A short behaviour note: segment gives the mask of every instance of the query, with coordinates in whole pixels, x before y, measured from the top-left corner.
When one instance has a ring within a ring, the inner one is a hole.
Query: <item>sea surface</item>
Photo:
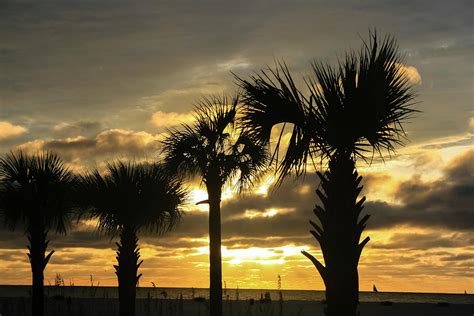
[[[434,303],[445,302],[453,304],[474,304],[474,295],[470,294],[415,293],[394,292],[360,292],[360,302],[377,302],[390,301],[396,303]],[[92,287],[88,286],[45,286],[45,295],[51,297],[57,295],[61,295],[65,297],[110,298],[117,298],[118,292],[116,287],[96,286]],[[174,299],[178,298],[182,295],[184,299],[191,299],[194,297],[209,297],[209,289],[195,288],[163,288],[141,287],[137,289],[137,298],[163,298]],[[260,299],[267,291],[272,299],[277,301],[280,297],[280,291],[276,290],[256,289],[224,289],[224,299],[237,300]],[[324,299],[324,291],[292,290],[281,290],[284,301],[320,301]],[[26,285],[0,285],[0,297],[29,297],[31,292],[31,287]]]
[[[452,304],[474,304],[474,295],[470,294],[415,293],[400,292],[360,292],[360,302],[375,302],[390,301],[396,303],[433,303],[446,302]],[[90,286],[45,286],[45,295],[51,297],[56,295],[60,295],[65,297],[102,298],[118,298],[118,291],[116,287]],[[203,297],[208,298],[210,290],[201,288],[163,288],[141,287],[137,289],[137,298],[162,298],[175,299],[181,296],[185,299],[191,299],[195,297]],[[237,300],[260,299],[267,291],[270,295],[272,300],[279,300],[280,290],[253,289],[226,289],[224,292],[224,299]],[[284,300],[320,301],[325,298],[324,291],[304,290],[281,290],[282,295]],[[0,297],[29,297],[31,292],[31,287],[23,285],[0,285]]]

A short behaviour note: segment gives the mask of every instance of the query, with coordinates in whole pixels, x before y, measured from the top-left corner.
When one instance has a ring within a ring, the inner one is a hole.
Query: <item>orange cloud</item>
[[[0,121],[0,141],[14,138],[19,136],[23,134],[27,131],[27,129],[23,127],[18,125],[14,125],[9,122],[5,121]]]
[[[417,68],[413,66],[409,66],[400,64],[397,64],[398,67],[400,72],[404,72],[408,79],[410,83],[414,84],[415,85],[421,85],[422,83],[422,79],[420,73],[419,73]]]
[[[78,136],[52,140],[47,141],[43,140],[34,140],[19,145],[16,147],[30,153],[35,153],[44,150],[48,150],[56,152],[62,156],[65,160],[79,169],[88,163],[92,163],[97,159],[111,159],[125,155],[130,158],[145,157],[149,155],[155,155],[159,147],[159,142],[161,139],[161,134],[153,134],[143,131],[138,131],[119,129],[110,129],[101,132],[92,137]]]
[[[193,122],[194,118],[191,112],[185,113],[170,112],[156,111],[152,116],[150,121],[153,126],[158,127],[168,127],[175,126],[180,124]]]

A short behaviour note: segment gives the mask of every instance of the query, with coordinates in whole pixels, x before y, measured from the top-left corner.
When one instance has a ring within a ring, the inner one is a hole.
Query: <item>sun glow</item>
[[[274,182],[275,181],[275,177],[274,176],[270,176],[268,177],[260,183],[260,185],[254,192],[254,193],[259,195],[266,196],[268,195],[268,192],[271,186]]]
[[[193,211],[208,212],[208,203],[196,205],[198,202],[204,201],[208,199],[208,195],[206,191],[199,188],[195,188],[190,191],[189,196],[190,205],[188,207],[189,211]]]
[[[265,265],[271,265],[273,264],[278,265],[286,263],[288,261],[293,261],[298,260],[302,250],[307,250],[310,248],[306,246],[285,245],[280,247],[268,248],[253,247],[247,248],[229,248],[225,246],[221,247],[223,262],[233,265],[240,265],[246,263],[251,263]],[[209,254],[209,247],[201,247],[196,249],[197,251],[197,255]]]
[[[274,209],[268,209],[263,212],[258,211],[254,210],[246,210],[244,214],[244,217],[252,219],[252,218],[259,217],[272,217],[278,214],[279,212],[278,210]]]
[[[188,211],[194,211],[207,212],[209,211],[208,207],[208,203],[204,203],[197,205],[197,203],[208,200],[208,194],[206,190],[199,187],[192,187],[189,193],[189,204],[187,208]],[[232,199],[236,192],[227,186],[223,188],[221,197],[221,201]]]

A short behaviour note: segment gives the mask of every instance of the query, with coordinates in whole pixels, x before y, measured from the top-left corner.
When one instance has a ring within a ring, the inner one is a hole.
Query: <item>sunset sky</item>
[[[89,167],[103,167],[104,161],[116,158],[144,160],[157,158],[164,131],[180,122],[190,122],[192,106],[202,96],[212,94],[233,94],[236,89],[231,71],[244,77],[278,59],[284,59],[295,77],[310,75],[310,62],[316,59],[333,63],[349,49],[358,49],[370,29],[394,35],[405,58],[407,71],[418,95],[416,108],[422,111],[405,126],[410,142],[388,161],[359,165],[367,194],[366,212],[372,214],[366,234],[372,238],[364,251],[359,265],[361,290],[371,290],[374,283],[382,291],[446,292],[474,292],[474,64],[473,1],[383,1],[379,0],[341,1],[20,1],[1,0],[0,5],[0,154],[19,147],[33,153],[43,149],[57,151],[79,173]],[[239,196],[229,186],[222,201],[223,261],[223,278],[229,288],[276,288],[278,274],[282,275],[284,289],[325,289],[315,267],[299,252],[305,249],[321,258],[319,247],[309,232],[318,181],[314,173],[308,173],[304,180],[287,179],[278,190],[273,190],[271,173],[252,191]],[[197,180],[189,182],[192,197],[179,229],[161,238],[146,235],[141,239],[143,286],[208,287],[207,207],[193,205],[207,196]],[[90,273],[102,285],[116,285],[114,242],[95,233],[93,222],[81,222],[66,236],[51,236],[50,247],[56,250],[45,272],[45,280],[53,280],[56,272],[77,285],[88,285]],[[11,232],[0,228],[0,284],[30,284],[30,268],[26,253],[27,240],[22,231]]]

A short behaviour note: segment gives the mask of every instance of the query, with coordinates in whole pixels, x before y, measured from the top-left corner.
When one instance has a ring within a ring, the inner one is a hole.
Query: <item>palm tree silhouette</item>
[[[43,286],[45,269],[55,250],[51,250],[46,256],[46,251],[49,243],[48,232],[52,230],[58,233],[66,233],[70,225],[74,209],[74,191],[75,177],[65,165],[59,156],[50,152],[46,152],[35,155],[29,155],[21,151],[9,153],[0,158],[0,213],[6,226],[14,230],[20,225],[25,228],[29,243],[28,247],[28,255],[32,271],[32,315],[37,316],[44,316],[44,291]]]
[[[106,173],[102,175],[97,169],[85,175],[81,176],[79,190],[82,200],[81,205],[86,212],[84,216],[98,220],[97,228],[99,232],[112,237],[119,236],[120,240],[117,244],[117,260],[118,264],[114,266],[118,280],[120,308],[120,315],[133,316],[135,312],[136,287],[141,275],[138,270],[143,261],[140,257],[140,249],[138,245],[138,233],[143,231],[161,235],[174,228],[181,218],[181,208],[186,197],[186,193],[180,180],[166,172],[162,165],[156,164],[142,164],[118,161],[107,164]]]
[[[222,316],[222,281],[221,236],[221,212],[220,205],[223,185],[234,179],[238,179],[237,185],[241,191],[251,185],[258,175],[264,170],[267,163],[267,153],[265,147],[258,146],[251,139],[246,131],[237,128],[236,123],[237,107],[239,103],[239,98],[235,97],[229,100],[225,97],[221,99],[213,97],[202,99],[200,103],[196,105],[195,114],[196,121],[193,125],[183,124],[180,129],[174,129],[170,131],[168,136],[163,142],[164,161],[170,169],[176,171],[186,177],[200,176],[206,187],[209,200],[199,202],[209,204],[210,271],[210,316]]]
[[[309,221],[314,229],[310,231],[320,245],[324,258],[325,265],[321,264],[315,257],[303,250],[303,254],[311,260],[320,274],[326,286],[327,315],[356,315],[358,300],[358,263],[363,247],[369,241],[369,237],[359,242],[369,215],[359,218],[366,197],[359,199],[362,177],[358,175],[355,165],[358,158],[368,161],[376,154],[382,156],[383,152],[393,153],[395,145],[402,145],[405,135],[401,124],[414,113],[412,86],[404,69],[395,40],[388,35],[381,42],[375,33],[371,33],[369,42],[364,42],[361,51],[348,53],[336,68],[320,63],[312,63],[313,77],[305,80],[309,91],[306,96],[298,89],[286,65],[279,62],[275,70],[263,71],[247,80],[236,77],[243,92],[244,111],[242,121],[254,138],[265,144],[269,143],[272,126],[281,123],[293,123],[292,133],[284,158],[276,164],[279,172],[278,184],[291,172],[299,176],[305,174],[307,164],[318,156],[322,162],[329,161],[327,170],[323,173],[317,172],[322,185],[316,191],[321,203],[313,210],[319,222]],[[278,151],[282,136],[276,141]]]

